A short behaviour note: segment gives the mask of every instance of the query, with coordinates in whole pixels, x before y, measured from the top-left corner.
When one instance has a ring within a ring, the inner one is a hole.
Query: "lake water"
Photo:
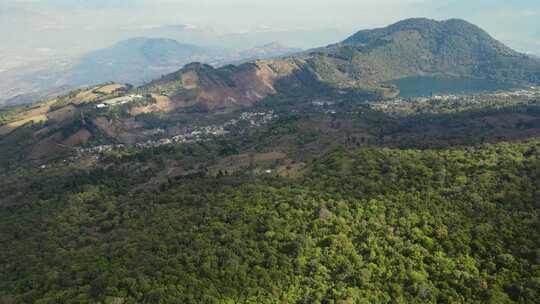
[[[421,76],[423,77],[408,77],[388,82],[395,85],[400,89],[400,96],[405,98],[427,96],[439,94],[467,94],[511,89],[518,87],[513,84],[497,82],[488,80],[461,78],[455,78],[433,77]]]

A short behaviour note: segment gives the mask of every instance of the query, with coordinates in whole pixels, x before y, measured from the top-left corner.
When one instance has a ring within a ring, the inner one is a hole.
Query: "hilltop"
[[[360,31],[337,45],[322,51],[327,54],[334,54],[344,60],[348,60],[352,69],[358,73],[358,77],[382,81],[421,75],[440,75],[452,77],[461,77],[487,79],[505,82],[528,83],[540,83],[540,61],[536,58],[514,51],[493,38],[486,32],[480,28],[464,20],[456,19],[441,21],[426,19],[408,19],[380,29]]]
[[[106,81],[125,82],[137,85],[170,73],[178,76],[182,71],[173,72],[179,67],[193,61],[220,66],[232,62],[243,62],[252,58],[251,66],[258,59],[276,58],[262,65],[288,66],[292,58],[297,66],[290,74],[279,72],[279,79],[299,76],[291,74],[297,72],[326,86],[341,89],[352,89],[385,98],[397,95],[397,90],[391,86],[399,79],[422,77],[432,77],[458,79],[473,79],[491,83],[488,87],[538,84],[540,80],[540,59],[514,51],[493,38],[482,29],[463,20],[455,19],[440,21],[418,18],[404,20],[383,28],[360,31],[341,42],[302,53],[297,49],[288,48],[276,43],[241,51],[232,51],[180,43],[174,40],[158,38],[137,38],[124,41],[108,48],[90,53],[73,62],[63,62],[60,71],[48,66],[41,69],[37,66],[32,68],[3,72],[4,81],[0,88],[6,95],[15,96],[10,100],[13,104],[65,91],[69,88],[85,85],[95,85]],[[215,70],[216,76],[223,72],[234,77],[230,67]],[[288,54],[290,58],[277,59]],[[311,80],[305,89],[314,84]],[[25,87],[16,89],[21,83]],[[174,79],[170,75],[164,79]],[[242,67],[235,71],[244,71]]]
[[[67,93],[58,98],[30,107],[5,110],[0,127],[0,139],[7,150],[24,159],[42,159],[75,146],[102,143],[133,144],[155,138],[160,131],[186,127],[192,120],[214,121],[224,114],[245,110],[270,100],[294,100],[292,107],[301,107],[305,100],[314,99],[344,100],[360,104],[395,98],[401,93],[392,81],[412,78],[412,83],[421,83],[413,77],[438,77],[439,81],[452,81],[458,79],[474,88],[508,88],[512,86],[537,84],[540,71],[540,60],[514,51],[492,38],[483,30],[462,20],[437,21],[426,19],[410,19],[379,29],[362,31],[339,43],[307,52],[271,59],[255,60],[237,65],[226,65],[218,68],[202,63],[192,63],[175,72],[165,75],[138,88],[116,84],[119,89],[103,91],[104,84]],[[204,52],[195,46],[183,45],[171,40],[149,41],[145,39],[136,39],[121,44],[114,50],[103,51],[90,57],[97,63],[106,65],[130,48],[134,55],[124,61],[128,69],[139,76],[144,74],[135,63],[140,61],[147,65],[159,64],[166,58],[175,58],[175,54],[182,53],[184,58]],[[267,45],[266,49],[286,50],[278,45]],[[495,82],[489,86],[483,86],[483,81]],[[12,149],[14,143],[19,147]]]
[[[4,79],[0,85],[0,107],[4,105],[30,104],[41,99],[53,98],[83,86],[91,86],[111,81],[119,83],[129,83],[133,85],[140,85],[162,76],[176,71],[186,64],[196,61],[218,66],[235,62],[243,62],[257,58],[277,57],[301,51],[300,50],[273,43],[253,48],[239,50],[214,47],[204,47],[171,39],[159,38],[138,37],[121,41],[108,47],[87,53],[77,58],[68,58],[51,62],[36,62],[28,66],[18,67],[4,71],[0,71],[0,78]]]
[[[107,83],[79,89],[38,104],[0,109],[0,303],[392,303],[536,303],[540,295],[540,229],[540,86],[535,86],[536,60],[506,48],[477,28],[465,22],[410,19],[383,29],[361,32],[343,42],[298,54],[219,67],[194,62],[141,86]],[[420,86],[414,77],[433,77],[441,81],[470,83],[474,93],[401,97],[394,80],[404,80]],[[511,83],[491,88],[496,91],[480,91],[483,81]],[[458,54],[463,53],[478,68],[472,69]],[[526,62],[530,66],[520,74],[513,69]],[[497,80],[486,73],[492,67]]]
[[[258,61],[234,67],[229,66],[218,69],[196,69],[192,66],[169,75],[151,84],[152,88],[165,87],[178,101],[194,97],[190,85],[184,85],[184,79],[203,79],[208,78],[219,79],[226,75],[230,81],[217,82],[214,88],[209,81],[198,87],[198,103],[205,107],[214,108],[216,103],[200,96],[217,90],[221,92],[221,106],[234,106],[238,103],[251,104],[266,97],[269,92],[279,91],[275,84],[282,83],[281,90],[312,90],[323,87],[327,89],[350,90],[364,93],[374,99],[398,96],[398,89],[390,83],[396,80],[413,77],[436,77],[440,78],[474,80],[482,87],[482,81],[490,82],[495,86],[527,85],[540,83],[540,59],[516,52],[494,39],[481,29],[463,20],[456,19],[441,21],[426,19],[408,19],[381,29],[360,31],[342,42],[289,57],[270,61]],[[265,83],[263,91],[253,87],[253,83]],[[246,75],[247,69],[253,72]],[[171,91],[171,86],[178,89]]]

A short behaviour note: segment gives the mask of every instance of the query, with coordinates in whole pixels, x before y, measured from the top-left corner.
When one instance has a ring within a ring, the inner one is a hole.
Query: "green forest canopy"
[[[139,190],[134,177],[119,174],[114,170],[84,173],[56,181],[54,190],[35,183],[27,189],[30,194],[17,204],[0,208],[0,261],[0,303],[418,303],[535,303],[540,296],[540,242],[538,213],[540,205],[540,140],[521,143],[503,143],[472,148],[441,150],[405,150],[381,148],[337,149],[309,164],[302,177],[295,179],[238,174],[233,176],[184,178],[152,192]]]

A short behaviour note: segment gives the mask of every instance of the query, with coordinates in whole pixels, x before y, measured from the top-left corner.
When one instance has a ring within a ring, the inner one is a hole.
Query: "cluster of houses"
[[[121,144],[117,144],[115,145],[101,145],[85,148],[79,148],[81,147],[76,148],[77,152],[80,154],[97,154],[111,151],[117,149],[122,149],[126,147],[125,145]]]
[[[222,126],[204,126],[206,127],[195,128],[184,133],[176,135],[170,138],[163,138],[156,140],[149,140],[145,142],[137,143],[134,147],[141,149],[156,147],[173,144],[184,143],[192,143],[204,141],[208,139],[213,136],[222,136],[228,133]]]
[[[336,103],[332,101],[322,100],[315,100],[311,102],[312,105],[318,107],[323,107],[332,106]]]
[[[444,95],[437,95],[429,97],[417,97],[410,99],[394,98],[396,99],[382,101],[370,104],[375,109],[387,112],[395,112],[400,109],[403,110],[415,104],[432,104],[436,105],[440,103],[445,106],[452,106],[453,103],[464,105],[468,105],[469,107],[489,105],[494,106],[504,106],[523,103],[530,104],[531,102],[537,104],[540,102],[540,87],[528,87],[530,88],[507,91],[503,91],[487,93],[480,93],[468,95],[456,95],[452,94]]]
[[[506,98],[512,97],[527,98],[540,98],[540,87],[536,87],[532,86],[530,88],[512,91],[504,92],[500,92],[492,94],[491,95],[495,97]]]
[[[125,104],[133,101],[138,99],[142,99],[143,97],[144,96],[133,94],[129,95],[128,95],[115,98],[102,101],[102,102],[96,105],[96,108],[100,109],[105,108],[111,107],[112,106]]]
[[[230,125],[235,125],[240,121],[244,121],[248,122],[251,127],[258,127],[266,124],[273,120],[277,117],[274,113],[274,111],[270,110],[272,111],[264,112],[243,112],[240,116],[239,120],[231,120],[228,125],[226,123],[225,127],[229,126]]]
[[[232,128],[242,122],[246,122],[251,127],[259,127],[267,124],[277,117],[272,110],[267,112],[244,112],[236,119],[232,119],[220,125],[213,125],[191,128],[181,134],[178,134],[170,138],[164,138],[157,140],[149,140],[135,145],[136,147],[141,149],[173,144],[186,143],[192,143],[205,141],[213,137],[223,136],[229,133],[228,129]]]
[[[163,138],[155,140],[149,140],[135,144],[135,148],[142,149],[156,147],[167,145],[183,143],[192,143],[205,141],[215,137],[223,136],[229,133],[228,129],[232,128],[242,122],[247,123],[251,129],[251,127],[259,127],[269,123],[277,117],[272,110],[267,112],[244,112],[236,119],[232,119],[220,125],[213,125],[190,128],[182,133],[169,138]],[[126,147],[125,145],[121,144],[115,145],[102,145],[86,148],[78,148],[77,150],[79,154],[98,154],[118,149],[122,149]],[[156,134],[166,132],[163,130],[159,130]]]
[[[502,98],[518,98],[527,99],[536,98],[540,98],[540,87],[531,86],[527,88],[515,90],[507,91],[502,91],[491,93],[483,93],[468,95],[466,95],[467,99],[474,101],[482,101],[486,99],[493,98],[499,99]],[[426,101],[433,100],[445,101],[458,100],[462,99],[466,96],[454,95],[437,95],[426,99]]]
[[[503,91],[491,93],[481,93],[469,95],[457,95],[453,94],[443,95],[436,95],[429,97],[417,97],[412,99],[412,101],[417,102],[442,101],[454,101],[461,100],[465,98],[469,101],[474,102],[482,102],[490,99],[513,98],[520,98],[527,99],[540,98],[540,87],[535,87],[534,86],[524,89],[515,90],[509,91]],[[393,105],[397,105],[407,101],[407,100],[400,98],[395,99],[386,101],[385,100],[384,105],[380,105],[381,108],[385,107],[389,107]]]

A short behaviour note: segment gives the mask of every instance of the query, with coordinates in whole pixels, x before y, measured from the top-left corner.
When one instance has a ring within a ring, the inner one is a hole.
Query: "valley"
[[[471,23],[454,19],[439,21],[415,17],[378,29],[360,31],[342,42],[303,52],[218,67],[196,61],[141,85],[106,82],[76,89],[35,104],[0,108],[0,303],[341,303],[536,303],[540,292],[540,60],[508,48]]]

